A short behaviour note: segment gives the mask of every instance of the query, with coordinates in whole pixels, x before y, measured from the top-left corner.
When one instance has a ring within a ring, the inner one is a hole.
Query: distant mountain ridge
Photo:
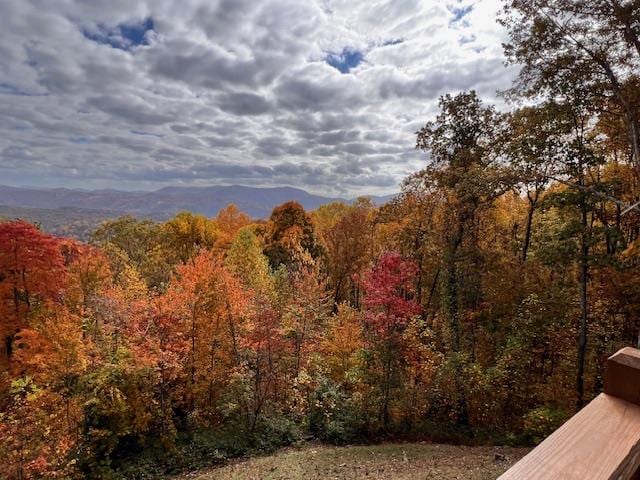
[[[0,205],[15,207],[44,209],[77,208],[113,213],[128,214],[164,221],[182,210],[214,217],[222,208],[231,203],[254,218],[267,218],[274,207],[287,201],[294,200],[302,204],[305,209],[312,210],[322,205],[336,201],[349,202],[353,200],[311,194],[301,189],[290,187],[278,187],[266,188],[239,186],[179,187],[167,187],[154,191],[123,191],[107,189],[97,190],[89,190],[57,188],[13,187],[0,185]],[[393,196],[369,196],[375,203],[384,203]]]

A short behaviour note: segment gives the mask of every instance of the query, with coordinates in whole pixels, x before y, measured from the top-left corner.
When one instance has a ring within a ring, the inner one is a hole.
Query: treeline
[[[417,147],[427,152],[426,168],[405,180],[400,196],[380,208],[363,198],[352,205],[336,203],[308,212],[292,201],[276,208],[268,221],[254,221],[231,205],[213,219],[184,212],[164,224],[127,217],[101,224],[86,244],[50,236],[22,221],[0,223],[0,475],[9,478],[140,478],[168,470],[209,464],[234,455],[266,450],[308,437],[339,443],[387,437],[479,442],[535,443],[601,390],[604,360],[619,347],[637,344],[640,325],[639,106],[637,7],[616,1],[513,1],[501,18],[511,33],[508,56],[525,67],[509,97],[515,102],[511,113],[500,113],[470,92],[441,98],[439,115],[417,133]]]

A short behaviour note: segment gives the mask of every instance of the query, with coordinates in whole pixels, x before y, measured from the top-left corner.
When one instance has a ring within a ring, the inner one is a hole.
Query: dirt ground
[[[356,479],[405,480],[452,480],[456,479],[475,480],[487,480],[496,478],[527,453],[526,449],[494,447],[466,447],[423,443],[393,444],[388,443],[379,445],[338,447],[314,444],[284,449],[272,455],[237,461],[223,467],[182,475],[175,480],[293,480]]]

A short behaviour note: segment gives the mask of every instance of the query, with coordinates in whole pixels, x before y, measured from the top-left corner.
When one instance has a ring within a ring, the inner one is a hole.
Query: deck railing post
[[[604,378],[604,393],[617,397],[632,403],[640,405],[640,350],[628,347],[619,351],[607,360]]]
[[[640,349],[624,348],[613,355],[607,360],[604,378],[604,391],[504,474],[499,480],[640,480]]]

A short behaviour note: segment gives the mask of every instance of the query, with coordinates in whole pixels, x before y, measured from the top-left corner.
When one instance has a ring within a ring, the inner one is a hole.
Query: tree
[[[268,296],[273,293],[273,283],[271,276],[268,259],[263,255],[261,246],[256,236],[250,227],[242,228],[230,244],[225,260],[225,267],[238,278],[244,287],[252,289],[259,295]]]
[[[219,233],[219,237],[217,241],[217,246],[224,249],[228,248],[229,245],[240,229],[250,224],[251,220],[249,216],[241,211],[233,204],[229,204],[228,206],[220,210],[215,219],[216,225]]]
[[[283,332],[282,319],[278,312],[262,299],[258,299],[256,308],[248,323],[246,333],[242,339],[242,345],[245,357],[244,364],[245,375],[241,376],[241,382],[247,385],[241,391],[241,403],[246,404],[247,427],[250,433],[254,432],[261,418],[270,406],[272,410],[278,407],[282,400],[281,394],[288,391],[288,386],[285,381],[285,360],[287,353],[287,345]]]
[[[333,202],[322,205],[310,213],[320,235],[323,236],[350,210],[351,206],[343,202]],[[363,199],[367,201],[369,199]]]
[[[584,404],[585,367],[589,326],[589,306],[588,289],[598,230],[604,229],[608,256],[615,252],[621,217],[637,209],[637,182],[640,177],[640,126],[637,67],[640,63],[640,47],[638,23],[640,6],[637,2],[621,2],[617,0],[538,0],[532,1],[512,0],[507,3],[501,22],[508,28],[510,39],[504,50],[510,61],[523,66],[510,94],[536,100],[542,99],[562,106],[558,111],[566,151],[559,162],[559,171],[553,179],[567,186],[568,190],[552,196],[566,207],[578,209],[578,221],[567,224],[578,238],[579,291],[580,317],[578,324],[578,341],[576,395],[578,409]],[[616,154],[615,161],[629,164],[635,173],[636,185],[632,185],[629,204],[621,199],[625,196],[615,185],[602,181],[600,165],[605,161],[603,153]],[[609,226],[608,213],[612,204],[617,217],[614,228]],[[609,138],[602,144],[602,133]],[[603,224],[596,227],[598,219]]]
[[[291,378],[297,378],[302,371],[307,369],[310,352],[316,350],[324,328],[324,324],[328,316],[329,305],[325,282],[317,268],[312,267],[304,267],[289,274],[288,279],[286,304],[283,313],[283,333],[290,342],[292,359],[291,372]]]
[[[8,365],[14,352],[14,343],[19,330],[29,327],[29,316],[47,303],[59,301],[64,284],[66,273],[59,240],[38,230],[35,226],[23,221],[0,222],[0,316],[3,320],[0,326],[0,337],[2,341],[0,348],[0,367]]]
[[[411,317],[418,314],[420,310],[419,304],[414,297],[417,268],[413,263],[405,261],[395,252],[386,252],[381,255],[377,263],[365,276],[363,283],[365,292],[363,300],[365,311],[365,321],[372,346],[376,353],[376,358],[381,370],[380,386],[381,397],[379,417],[384,429],[388,427],[390,420],[389,409],[393,385],[397,383],[398,370],[402,364],[403,352],[403,333]]]
[[[363,329],[364,325],[364,318],[361,312],[344,303],[339,305],[336,313],[328,319],[327,332],[322,342],[322,352],[326,360],[330,376],[334,383],[348,386],[354,382],[354,375],[362,365],[362,350],[365,346]]]
[[[559,85],[570,85],[572,90],[587,92],[589,103],[604,110],[611,100],[617,108],[617,113],[626,126],[631,158],[638,174],[640,166],[640,130],[635,71],[640,61],[640,30],[638,26],[640,7],[636,2],[622,2],[618,0],[512,0],[507,3],[501,22],[509,31],[510,41],[504,47],[510,62],[522,65],[515,91],[533,98],[543,95],[555,96],[562,93],[557,90]]]
[[[62,244],[62,250],[69,276],[66,291],[66,303],[73,312],[85,319],[93,318],[93,309],[101,294],[111,286],[112,274],[107,256],[97,248],[89,245],[68,241]]]
[[[240,352],[239,345],[244,322],[247,299],[238,281],[224,269],[221,261],[209,251],[203,250],[187,264],[179,266],[163,298],[163,313],[172,317],[180,326],[181,334],[187,340],[186,363],[186,408],[192,411],[196,411],[205,418],[214,419],[218,413],[216,404],[229,380],[229,370],[238,367],[240,360]]]
[[[363,200],[348,209],[342,216],[325,234],[329,280],[333,293],[334,312],[343,301],[350,301],[354,306],[358,303],[353,278],[363,272],[369,262],[373,240],[373,234],[372,215],[373,207],[369,201]]]
[[[560,205],[567,207],[575,206],[578,210],[579,220],[577,232],[579,239],[579,251],[577,258],[579,266],[580,304],[580,313],[578,343],[576,393],[576,404],[578,409],[584,405],[584,373],[587,350],[588,320],[589,314],[588,291],[590,261],[590,251],[593,241],[593,215],[596,199],[592,193],[601,190],[599,179],[590,175],[597,166],[603,163],[604,159],[599,153],[598,139],[591,132],[589,127],[592,122],[593,113],[588,99],[575,96],[572,102],[563,104],[561,111],[567,149],[565,154],[559,163],[559,175],[569,179],[569,189],[554,196],[556,201],[560,200]]]
[[[211,249],[214,245],[219,235],[217,225],[212,221],[202,215],[196,215],[189,212],[181,212],[162,226],[164,235],[164,242],[169,253],[177,258],[177,262],[186,263],[201,249]]]
[[[479,213],[484,209],[491,208],[494,200],[510,188],[512,179],[508,171],[500,163],[495,147],[504,127],[503,117],[492,107],[485,107],[474,91],[454,96],[446,95],[440,98],[440,112],[435,121],[427,123],[417,134],[416,148],[429,152],[431,165],[414,176],[423,181],[426,189],[440,188],[444,191],[448,223],[444,229],[444,250],[443,268],[444,306],[450,322],[452,333],[452,348],[455,353],[461,349],[461,310],[465,308],[476,308],[480,301],[479,270],[481,260],[478,247],[477,225]],[[466,271],[463,275],[460,270],[462,258],[467,260]]]
[[[53,478],[75,478],[77,473],[73,453],[76,435],[68,426],[69,416],[79,415],[79,410],[76,405],[67,406],[65,415],[64,401],[55,392],[38,387],[31,377],[26,376],[12,381],[10,389],[11,402],[0,415],[0,435],[3,439],[0,443],[0,477],[10,479]]]
[[[419,174],[406,179],[403,183],[401,194],[380,208],[375,216],[376,234],[374,253],[381,249],[394,249],[400,252],[405,258],[413,260],[419,268],[416,284],[416,295],[423,308],[423,316],[434,315],[438,308],[438,286],[441,282],[442,270],[443,230],[446,226],[443,217],[449,213],[445,208],[444,192],[428,185]]]
[[[269,221],[269,230],[264,254],[269,258],[272,268],[277,268],[280,264],[288,265],[301,260],[306,255],[314,259],[319,257],[324,252],[316,237],[314,226],[310,217],[299,203],[291,201],[274,208]]]
[[[104,222],[92,233],[90,242],[99,247],[106,253],[111,262],[111,267],[115,276],[119,275],[126,265],[133,267],[142,277],[149,287],[161,289],[168,279],[173,265],[172,261],[167,262],[167,253],[162,246],[162,226],[150,220],[140,220],[130,216],[124,216],[119,218]]]
[[[521,258],[526,262],[531,240],[532,228],[534,214],[539,205],[542,193],[550,181],[557,173],[556,167],[561,163],[566,154],[566,143],[563,137],[566,133],[566,126],[562,124],[561,107],[553,101],[534,107],[524,107],[510,114],[508,118],[509,125],[499,148],[503,150],[514,170],[514,176],[519,187],[523,188],[528,204]]]

